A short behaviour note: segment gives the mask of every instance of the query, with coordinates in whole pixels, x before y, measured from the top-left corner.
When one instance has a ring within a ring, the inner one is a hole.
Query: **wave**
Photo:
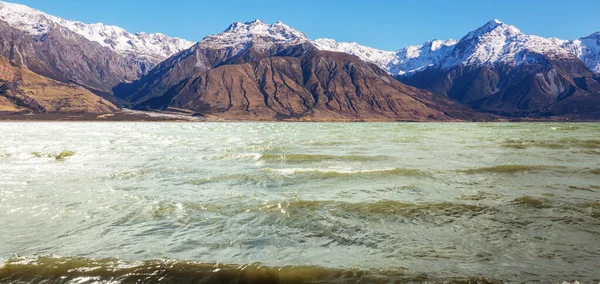
[[[428,173],[418,169],[408,168],[395,168],[377,169],[355,170],[322,169],[320,168],[287,168],[283,169],[266,169],[266,171],[286,176],[297,176],[317,178],[355,177],[374,177],[397,176],[428,176]]]
[[[258,184],[258,183],[270,181],[269,177],[253,174],[249,174],[237,173],[235,174],[221,175],[217,176],[207,177],[191,180],[186,183],[196,185],[202,185],[206,184],[222,182],[233,181],[244,183]]]
[[[227,154],[223,154],[205,157],[202,159],[209,160],[251,160],[256,161],[260,159],[261,155],[260,153],[231,153]]]
[[[594,139],[586,139],[582,140],[578,139],[561,139],[549,141],[538,140],[524,139],[508,139],[503,141],[500,145],[503,147],[519,149],[533,148],[534,147],[552,149],[559,149],[576,148],[593,149],[600,148],[600,140]]]
[[[600,220],[600,201],[596,201],[594,202],[587,202],[582,204],[582,206],[580,206],[586,214],[589,214],[589,216],[595,219]]]
[[[289,154],[281,153],[272,153],[253,152],[249,153],[232,153],[217,155],[204,158],[210,160],[247,160],[271,162],[303,163],[333,161],[357,162],[380,161],[388,158],[388,156],[382,155],[376,156],[354,155],[336,155],[314,154],[297,154],[293,153]]]
[[[595,175],[600,175],[600,168],[594,168],[596,169],[592,169],[588,170],[588,173]]]
[[[519,206],[528,207],[539,209],[542,209],[549,208],[553,207],[551,202],[547,199],[541,198],[535,198],[531,196],[523,196],[517,198],[510,202],[511,205],[515,205]]]
[[[116,259],[94,259],[75,257],[40,256],[40,257],[9,259],[0,269],[0,282],[5,283],[135,283],[246,283],[379,283],[430,283],[434,282],[453,283],[501,283],[501,281],[480,277],[453,277],[441,278],[419,274],[410,276],[405,268],[399,268],[395,270],[368,270],[329,268],[317,266],[290,266],[274,267],[264,266],[259,263],[238,265],[232,264],[204,263],[181,260],[173,260],[163,259],[134,262],[127,262]]]
[[[580,129],[580,127],[571,125],[572,126],[562,126],[550,127],[551,130],[558,131],[571,131]]]
[[[202,185],[212,183],[232,181],[239,183],[246,183],[257,184],[266,182],[292,180],[328,179],[343,178],[380,178],[397,176],[416,177],[427,177],[431,175],[419,169],[403,168],[373,169],[371,170],[343,170],[320,168],[288,168],[280,169],[266,168],[261,171],[254,173],[239,173],[207,177],[188,181],[187,184]]]
[[[498,165],[496,166],[484,167],[459,170],[460,172],[468,174],[490,174],[494,173],[499,174],[513,174],[527,172],[552,171],[560,170],[566,167],[555,166],[537,165]]]
[[[350,155],[332,155],[310,154],[271,154],[268,153],[260,155],[259,160],[268,161],[296,162],[311,162],[334,161],[378,161],[387,158],[387,156],[372,156]]]
[[[139,178],[158,173],[155,169],[149,168],[142,168],[137,170],[116,173],[112,173],[107,176],[107,179],[112,180],[112,179],[125,180],[130,180]]]
[[[505,196],[501,194],[490,193],[484,192],[476,192],[478,193],[470,194],[465,194],[460,197],[460,200],[478,201],[485,200],[496,200],[501,199]]]
[[[529,196],[522,196],[517,198],[516,198],[508,203],[510,205],[538,209],[547,209],[551,208],[567,212],[575,211],[581,213],[577,218],[579,218],[579,222],[583,222],[582,218],[586,218],[590,217],[600,222],[600,202],[596,201],[592,201],[572,203],[565,203],[551,200],[546,198]],[[572,217],[574,215],[568,215]]]
[[[391,200],[385,200],[374,202],[360,202],[356,203],[327,200],[284,200],[259,204],[253,204],[241,205],[237,203],[232,203],[227,205],[196,202],[163,202],[152,206],[151,212],[147,212],[151,218],[163,218],[177,214],[184,215],[195,214],[195,212],[215,212],[229,216],[244,213],[268,213],[285,214],[296,216],[306,214],[311,215],[316,212],[322,211],[329,214],[349,217],[353,216],[363,218],[373,217],[377,218],[383,215],[412,219],[416,218],[427,219],[442,217],[448,220],[464,216],[475,216],[492,212],[493,208],[486,206],[461,203],[443,202],[409,203]],[[142,218],[144,214],[139,213],[137,217],[133,216],[128,217]]]
[[[550,172],[566,174],[581,174],[600,175],[600,168],[571,168],[563,166],[537,165],[496,165],[498,166],[483,167],[467,169],[458,170],[459,172],[469,174],[512,174],[523,173],[546,172]]]
[[[580,186],[576,186],[572,185],[567,187],[569,191],[578,190],[592,192],[598,191],[596,190],[600,189],[600,186],[596,186],[592,185],[586,187]]]
[[[449,217],[470,216],[474,216],[486,213],[492,210],[490,207],[485,206],[446,202],[430,203],[407,203],[389,200],[385,200],[371,203],[345,203],[338,205],[339,208],[350,212],[361,213],[365,215],[381,214],[386,215],[395,215],[412,218],[429,218],[437,216]]]

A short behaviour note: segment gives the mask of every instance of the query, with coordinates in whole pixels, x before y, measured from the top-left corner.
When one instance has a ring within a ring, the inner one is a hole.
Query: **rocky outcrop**
[[[0,56],[0,112],[19,112],[54,113],[111,113],[120,109],[115,105],[84,88],[75,84],[64,83],[41,76],[23,67],[13,64],[6,58]]]
[[[163,96],[152,98],[139,104],[138,108],[163,109],[170,107],[189,109],[201,114],[229,119],[260,120],[288,119],[292,120],[325,121],[337,120],[346,121],[396,121],[400,120],[409,121],[478,119],[488,118],[432,93],[407,86],[395,80],[384,71],[373,64],[367,63],[354,56],[339,52],[311,51],[300,57],[270,57],[248,63],[223,66],[199,73],[172,88]]]

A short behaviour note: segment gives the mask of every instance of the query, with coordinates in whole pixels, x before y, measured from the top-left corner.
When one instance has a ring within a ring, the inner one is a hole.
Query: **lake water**
[[[0,124],[0,282],[94,283],[175,281],[179,283],[358,282],[508,282],[540,281],[547,284],[578,280],[582,283],[600,283],[600,123],[292,123],[4,122]]]

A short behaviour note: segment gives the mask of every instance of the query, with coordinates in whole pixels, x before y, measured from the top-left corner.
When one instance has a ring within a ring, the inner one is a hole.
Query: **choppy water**
[[[540,123],[179,123],[10,122],[0,124],[0,282],[91,283],[101,281],[256,283],[273,282],[466,282],[525,282],[529,280],[553,283],[578,280],[582,283],[600,282],[600,124]]]

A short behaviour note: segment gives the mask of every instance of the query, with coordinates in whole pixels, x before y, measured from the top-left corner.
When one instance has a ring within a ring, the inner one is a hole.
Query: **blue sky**
[[[279,20],[305,33],[311,38],[329,37],[341,41],[355,41],[361,44],[387,50],[396,50],[408,45],[416,45],[431,39],[459,38],[490,20],[496,18],[508,24],[515,25],[525,33],[565,39],[574,39],[600,30],[600,0],[473,0],[469,1],[463,0],[329,0],[278,1],[272,0],[206,0],[200,1],[184,0],[14,0],[12,2],[24,4],[61,17],[90,23],[101,22],[122,27],[129,31],[159,32],[196,41],[201,40],[204,36],[220,32],[236,21],[244,22],[258,18],[268,23]]]

